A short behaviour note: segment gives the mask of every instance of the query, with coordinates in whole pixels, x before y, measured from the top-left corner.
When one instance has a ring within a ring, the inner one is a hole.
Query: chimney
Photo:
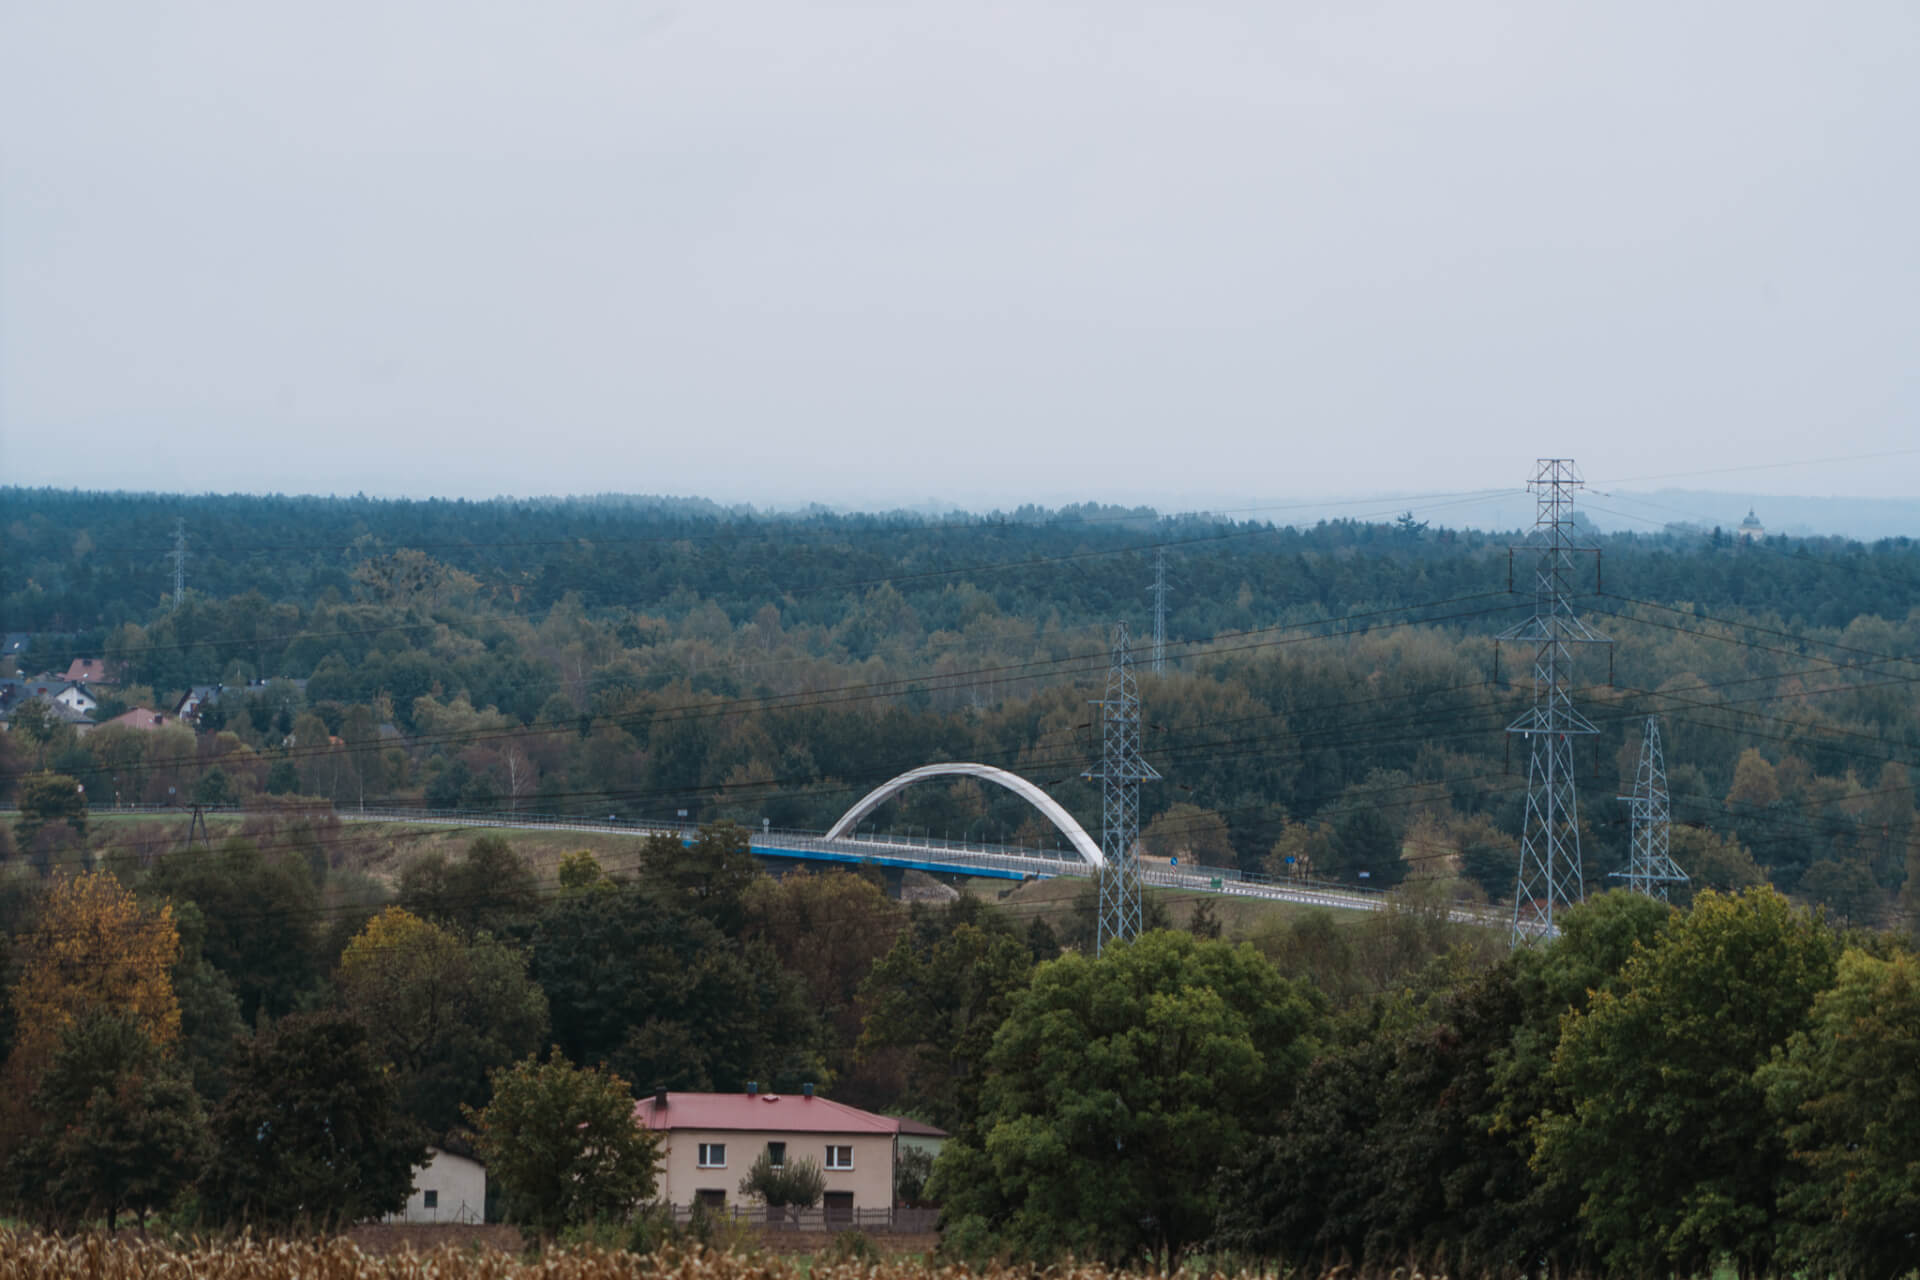
[[[668,1106],[668,1091],[664,1088],[660,1088],[656,1090],[654,1097],[654,1108],[656,1111],[665,1110]]]
[[[758,1094],[758,1081],[749,1081],[747,1084],[747,1095],[751,1097]]]
[[[803,1096],[807,1099],[812,1099],[814,1095],[814,1085],[811,1081],[803,1083]]]

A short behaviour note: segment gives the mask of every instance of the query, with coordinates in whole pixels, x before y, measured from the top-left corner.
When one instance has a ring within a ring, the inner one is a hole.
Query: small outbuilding
[[[482,1223],[485,1219],[486,1167],[477,1160],[430,1146],[428,1162],[416,1170],[413,1186],[406,1208],[402,1213],[389,1216],[388,1222],[414,1224],[449,1223]]]

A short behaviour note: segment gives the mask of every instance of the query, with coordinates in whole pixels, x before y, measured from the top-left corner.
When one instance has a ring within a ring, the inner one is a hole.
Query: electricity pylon
[[[1534,533],[1520,549],[1535,553],[1533,616],[1498,636],[1501,642],[1533,645],[1533,705],[1508,726],[1508,733],[1524,736],[1529,746],[1529,778],[1511,937],[1515,946],[1556,934],[1556,916],[1584,897],[1572,739],[1599,731],[1572,703],[1571,684],[1574,671],[1573,645],[1612,642],[1585,626],[1571,604],[1574,554],[1573,494],[1583,483],[1572,459],[1539,459],[1529,488],[1537,497]]]
[[[184,600],[185,581],[186,541],[184,518],[177,518],[176,523],[174,546],[171,556],[173,563],[173,608],[178,609]]]
[[[1111,942],[1127,942],[1139,935],[1142,919],[1140,870],[1136,852],[1139,829],[1139,784],[1161,776],[1141,758],[1139,701],[1125,622],[1116,628],[1105,698],[1099,702],[1103,744],[1101,765],[1083,776],[1103,781],[1102,869],[1100,874],[1097,954]]]
[[[1150,589],[1154,604],[1154,622],[1152,660],[1152,672],[1157,676],[1162,675],[1164,667],[1166,600],[1167,593],[1165,547],[1157,548],[1155,580]]]
[[[1667,901],[1671,884],[1685,884],[1689,878],[1672,860],[1669,852],[1670,830],[1669,801],[1657,717],[1647,716],[1633,794],[1619,798],[1630,803],[1631,845],[1627,869],[1612,876],[1624,879],[1629,890]]]

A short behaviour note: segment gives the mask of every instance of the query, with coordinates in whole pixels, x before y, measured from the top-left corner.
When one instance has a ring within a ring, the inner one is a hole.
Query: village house
[[[148,708],[134,708],[101,723],[97,727],[101,728],[116,726],[151,732],[168,726],[169,720],[166,715]]]
[[[486,1192],[486,1169],[477,1159],[429,1146],[427,1163],[416,1169],[406,1209],[386,1217],[388,1223],[478,1223],[484,1221]]]
[[[98,702],[84,684],[67,684],[52,696],[52,700],[55,704],[66,707],[83,715],[89,715],[98,707]]]
[[[689,1093],[661,1091],[635,1105],[635,1121],[662,1136],[662,1156],[657,1194],[662,1202],[679,1207],[699,1204],[717,1210],[743,1198],[738,1186],[763,1151],[779,1166],[790,1159],[811,1158],[826,1176],[822,1207],[827,1224],[855,1221],[856,1212],[890,1211],[894,1204],[895,1164],[904,1122],[815,1096],[809,1084],[799,1096],[760,1092],[751,1083],[745,1093]],[[945,1137],[940,1131],[914,1123],[914,1138]]]
[[[899,1118],[897,1122],[899,1126],[898,1150],[915,1150],[923,1152],[930,1158],[937,1159],[949,1136],[945,1131],[926,1123],[907,1118]]]
[[[15,710],[25,703],[38,700],[47,703],[57,721],[91,729],[93,723],[89,714],[98,704],[84,687],[64,685],[55,678],[42,677],[34,679],[0,678],[0,717],[10,721]]]
[[[108,686],[118,683],[104,659],[91,658],[74,658],[68,669],[60,679],[69,684],[92,684]]]
[[[173,713],[178,720],[192,722],[197,718],[202,708],[217,702],[223,686],[217,685],[194,685],[174,704]]]

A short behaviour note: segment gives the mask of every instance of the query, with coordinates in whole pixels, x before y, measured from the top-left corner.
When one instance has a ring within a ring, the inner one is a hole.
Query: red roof
[[[935,1138],[945,1138],[949,1136],[947,1132],[927,1123],[903,1117],[896,1120],[901,1134],[913,1136]]]
[[[898,1134],[903,1122],[816,1096],[732,1093],[668,1093],[666,1107],[657,1107],[652,1096],[635,1103],[635,1121],[653,1130],[728,1130],[762,1132],[849,1134]]]
[[[167,726],[169,722],[166,716],[147,708],[135,708],[103,722],[99,727],[120,726],[146,731],[156,730]]]
[[[62,678],[69,683],[84,683],[107,684],[115,683],[113,676],[103,659],[83,658],[75,658]]]

